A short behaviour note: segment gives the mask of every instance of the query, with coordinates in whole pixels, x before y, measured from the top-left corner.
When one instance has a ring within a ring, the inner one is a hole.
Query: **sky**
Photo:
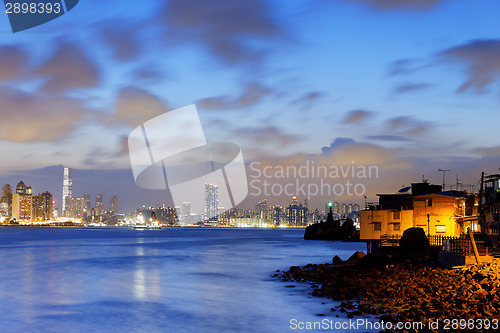
[[[143,205],[172,204],[168,192],[140,189],[134,182],[128,152],[127,139],[132,130],[146,121],[166,112],[192,104],[196,105],[207,141],[225,141],[239,144],[247,167],[249,195],[239,207],[251,207],[264,198],[270,203],[288,204],[291,197],[284,187],[296,193],[299,201],[309,198],[310,206],[321,208],[330,200],[349,202],[376,201],[376,193],[394,193],[404,186],[426,179],[432,183],[442,184],[442,174],[438,169],[447,169],[446,185],[477,186],[482,171],[490,174],[500,172],[499,114],[500,98],[500,1],[490,0],[305,0],[300,1],[228,0],[110,1],[82,0],[73,10],[49,23],[13,34],[6,14],[0,15],[0,182],[15,185],[21,179],[37,192],[52,191],[57,202],[61,202],[63,165],[74,169],[74,195],[104,193],[105,203],[116,193],[120,199],[120,211],[125,213]],[[349,180],[358,186],[358,195],[348,195],[344,192],[311,194],[312,188],[304,193],[291,175],[280,177],[279,168],[298,168],[305,165],[323,165],[329,167],[376,167],[378,172],[367,177],[324,175],[320,178],[299,176],[301,184],[339,184],[338,191]],[[264,195],[264,180],[274,186],[275,193]]]

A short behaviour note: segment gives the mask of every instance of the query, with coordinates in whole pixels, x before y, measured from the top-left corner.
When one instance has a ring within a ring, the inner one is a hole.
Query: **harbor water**
[[[275,333],[301,331],[298,325],[327,320],[336,323],[350,320],[343,313],[329,311],[336,303],[331,300],[309,296],[309,285],[285,282],[273,277],[276,270],[285,270],[294,265],[330,262],[334,254],[346,260],[354,251],[364,251],[364,243],[336,242],[303,240],[303,229],[241,229],[167,228],[141,231],[125,228],[57,228],[3,227],[0,231],[0,295],[2,332],[186,332],[213,333],[236,332]],[[340,331],[323,327],[322,331]]]

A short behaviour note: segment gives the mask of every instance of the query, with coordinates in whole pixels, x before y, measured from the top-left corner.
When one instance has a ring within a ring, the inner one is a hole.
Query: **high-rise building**
[[[16,192],[12,196],[12,218],[18,220],[30,221],[32,218],[32,214],[33,210],[32,209],[32,192],[31,187],[27,187],[21,180],[16,186]]]
[[[16,193],[19,194],[27,194],[27,186],[23,183],[25,182],[21,181],[16,185]]]
[[[118,213],[118,196],[114,195],[113,195],[111,199],[109,204],[110,208],[109,208],[111,212],[113,215],[117,215]]]
[[[6,218],[10,218],[11,217],[12,207],[12,186],[9,184],[7,184],[3,186],[2,190],[2,194],[1,203],[4,203],[6,207],[4,207],[4,211],[6,208],[6,212],[4,212],[4,214]]]
[[[67,210],[66,204],[72,197],[72,172],[70,168],[66,167],[64,167],[63,183],[62,204],[62,212],[63,216],[66,216],[66,208]]]
[[[191,202],[183,202],[182,204],[180,218],[182,223],[190,223],[191,207]]]
[[[291,205],[289,205],[287,210],[288,220],[288,225],[293,226],[306,226],[308,222],[308,208],[304,207],[302,203],[299,203],[296,196],[293,196]]]
[[[32,197],[32,220],[50,220],[52,217],[53,204],[52,199],[52,194],[48,192],[43,193]]]
[[[103,194],[96,194],[95,211],[96,216],[100,216],[103,215]]]
[[[86,203],[84,199],[85,198],[70,198],[66,203],[66,217],[81,218],[82,218],[89,213],[87,210]]]
[[[213,184],[209,183],[205,183],[205,211],[206,219],[211,220],[216,220],[216,216],[218,215],[219,211],[219,199],[218,201],[219,194],[219,190],[218,185]]]
[[[86,192],[83,196],[84,201],[85,201],[86,209],[89,213],[91,209],[91,194],[87,193]]]
[[[265,199],[261,201],[256,205],[255,214],[256,212],[256,217],[263,220],[268,220],[268,209],[267,200]]]

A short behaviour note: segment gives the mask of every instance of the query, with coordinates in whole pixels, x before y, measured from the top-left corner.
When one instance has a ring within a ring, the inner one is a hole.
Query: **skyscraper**
[[[101,216],[103,213],[103,194],[96,194],[95,212],[96,216]]]
[[[218,185],[215,185],[210,183],[206,183],[205,186],[205,210],[206,218],[210,220],[215,220],[219,212],[218,210],[219,202],[218,198],[219,196],[219,190]]]
[[[13,218],[19,221],[20,220],[28,221],[32,219],[32,199],[31,187],[27,187],[21,180],[16,186],[16,192],[12,196],[12,218]]]
[[[66,208],[67,198],[68,200],[72,198],[72,172],[70,168],[66,167],[64,167],[63,185],[62,202],[62,215],[66,217],[66,212],[67,206]]]
[[[109,203],[110,208],[109,208],[113,215],[117,215],[118,213],[118,196],[114,195],[113,195],[110,201],[110,205]]]
[[[5,204],[6,204],[7,212],[5,215],[9,218],[11,217],[12,207],[12,186],[9,184],[7,184],[3,186],[2,191],[2,195],[1,202]]]

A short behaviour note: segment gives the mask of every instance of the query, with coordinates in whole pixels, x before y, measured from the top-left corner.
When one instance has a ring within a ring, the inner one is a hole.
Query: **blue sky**
[[[311,0],[305,1],[219,0],[121,1],[117,3],[92,0],[82,0],[72,11],[55,20],[36,28],[12,34],[6,15],[0,15],[0,149],[2,153],[0,174],[4,182],[17,183],[18,173],[62,164],[92,174],[101,172],[116,183],[122,180],[129,187],[110,189],[96,175],[94,193],[118,194],[125,210],[143,203],[144,193],[134,187],[126,145],[127,135],[142,122],[166,111],[196,103],[208,141],[231,141],[240,145],[246,161],[272,165],[301,165],[307,160],[316,160],[331,165],[351,164],[376,165],[380,168],[380,179],[366,181],[368,197],[375,199],[375,193],[394,191],[425,176],[431,182],[442,183],[438,168],[450,169],[449,184],[458,175],[463,183],[477,184],[481,170],[493,174],[500,166],[500,143],[498,137],[500,94],[500,2],[492,0]],[[287,197],[271,198],[269,202],[286,203]],[[319,197],[314,200],[318,207],[329,198]],[[50,188],[57,197],[60,191],[58,184]],[[354,202],[360,198],[339,198]],[[250,207],[257,198],[248,198]]]

